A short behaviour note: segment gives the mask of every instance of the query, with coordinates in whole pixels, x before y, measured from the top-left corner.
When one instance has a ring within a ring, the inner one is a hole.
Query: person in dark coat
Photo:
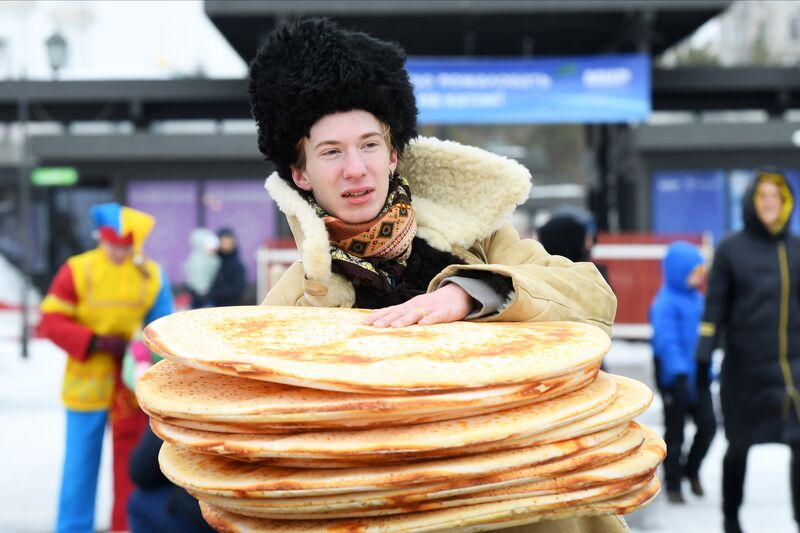
[[[565,257],[574,262],[591,262],[591,251],[596,239],[596,233],[594,221],[590,214],[571,209],[563,209],[558,211],[544,224],[537,231],[537,238],[542,245],[549,254]],[[598,270],[608,283],[608,277],[605,265],[595,264]]]
[[[670,244],[663,263],[663,283],[650,308],[649,317],[653,330],[651,341],[655,362],[657,382],[663,401],[667,455],[664,465],[667,495],[670,503],[685,503],[681,487],[682,478],[687,478],[694,495],[702,496],[704,492],[699,477],[699,469],[716,432],[716,421],[710,392],[707,387],[699,394],[695,392],[696,372],[695,350],[698,338],[698,329],[703,311],[703,296],[699,289],[705,278],[703,258],[696,246],[684,241],[677,241]],[[683,454],[684,428],[686,416],[691,416],[697,428],[688,456]]]
[[[241,305],[245,288],[245,269],[239,257],[238,246],[234,232],[228,228],[223,228],[218,231],[219,243],[218,254],[221,260],[216,276],[207,296],[213,307]]]
[[[128,501],[128,521],[132,533],[211,533],[215,531],[204,521],[197,501],[186,490],[171,483],[161,471],[158,462],[158,456],[162,442],[148,426],[132,455],[129,465],[129,474],[136,487]]]
[[[790,470],[794,518],[800,523],[800,396],[797,389],[800,378],[800,239],[788,233],[789,219],[794,203],[794,196],[785,176],[779,171],[763,170],[758,172],[743,197],[744,229],[722,240],[716,252],[709,280],[706,303],[697,352],[698,365],[708,366],[717,340],[721,340],[725,353],[720,376],[721,403],[728,446],[723,463],[723,509],[726,532],[741,532],[737,512],[742,504],[747,455],[750,446],[762,443],[786,443],[793,449]],[[708,382],[698,379],[699,390],[708,389]]]

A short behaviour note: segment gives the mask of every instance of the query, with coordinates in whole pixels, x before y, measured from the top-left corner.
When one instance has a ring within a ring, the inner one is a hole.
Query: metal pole
[[[30,162],[28,142],[28,125],[29,103],[23,90],[18,101],[18,123],[21,131],[19,173],[19,192],[20,196],[19,213],[20,261],[22,279],[21,309],[22,313],[21,354],[23,358],[27,358],[29,354],[28,349],[29,345],[28,296],[30,285],[30,249],[32,244],[30,237],[31,208],[30,173]]]

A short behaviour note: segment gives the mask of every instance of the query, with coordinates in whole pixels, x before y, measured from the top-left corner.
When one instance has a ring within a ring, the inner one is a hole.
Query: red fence
[[[685,240],[704,247],[706,257],[710,257],[710,248],[707,237],[697,234],[682,234],[656,235],[645,233],[601,233],[593,252],[593,258],[595,262],[606,266],[610,284],[618,299],[618,307],[615,322],[621,332],[627,325],[646,325],[648,321],[647,316],[649,307],[662,282],[661,263],[668,244],[676,240]],[[647,337],[644,329],[638,328],[636,333],[621,336]]]

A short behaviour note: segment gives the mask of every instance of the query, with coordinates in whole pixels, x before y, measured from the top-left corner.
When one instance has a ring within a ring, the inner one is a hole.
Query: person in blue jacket
[[[699,469],[715,435],[716,423],[710,392],[707,387],[698,392],[696,385],[697,371],[695,352],[704,305],[703,296],[699,289],[705,278],[703,259],[696,246],[684,241],[676,241],[670,245],[663,263],[663,284],[650,307],[650,320],[653,330],[652,342],[658,385],[663,400],[667,456],[664,463],[666,488],[669,501],[675,503],[685,503],[681,487],[682,478],[687,478],[694,495],[703,496],[703,489],[699,479]],[[683,455],[684,427],[686,416],[692,416],[697,430],[687,457]]]

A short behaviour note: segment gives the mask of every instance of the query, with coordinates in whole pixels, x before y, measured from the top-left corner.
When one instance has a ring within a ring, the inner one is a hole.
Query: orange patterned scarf
[[[394,286],[404,267],[412,249],[412,242],[416,234],[416,222],[411,202],[410,189],[407,180],[397,177],[392,177],[385,205],[376,218],[367,222],[356,224],[347,223],[325,212],[311,197],[308,201],[323,220],[328,231],[331,245],[331,255],[337,270],[350,278],[354,278],[377,288],[389,289]]]

